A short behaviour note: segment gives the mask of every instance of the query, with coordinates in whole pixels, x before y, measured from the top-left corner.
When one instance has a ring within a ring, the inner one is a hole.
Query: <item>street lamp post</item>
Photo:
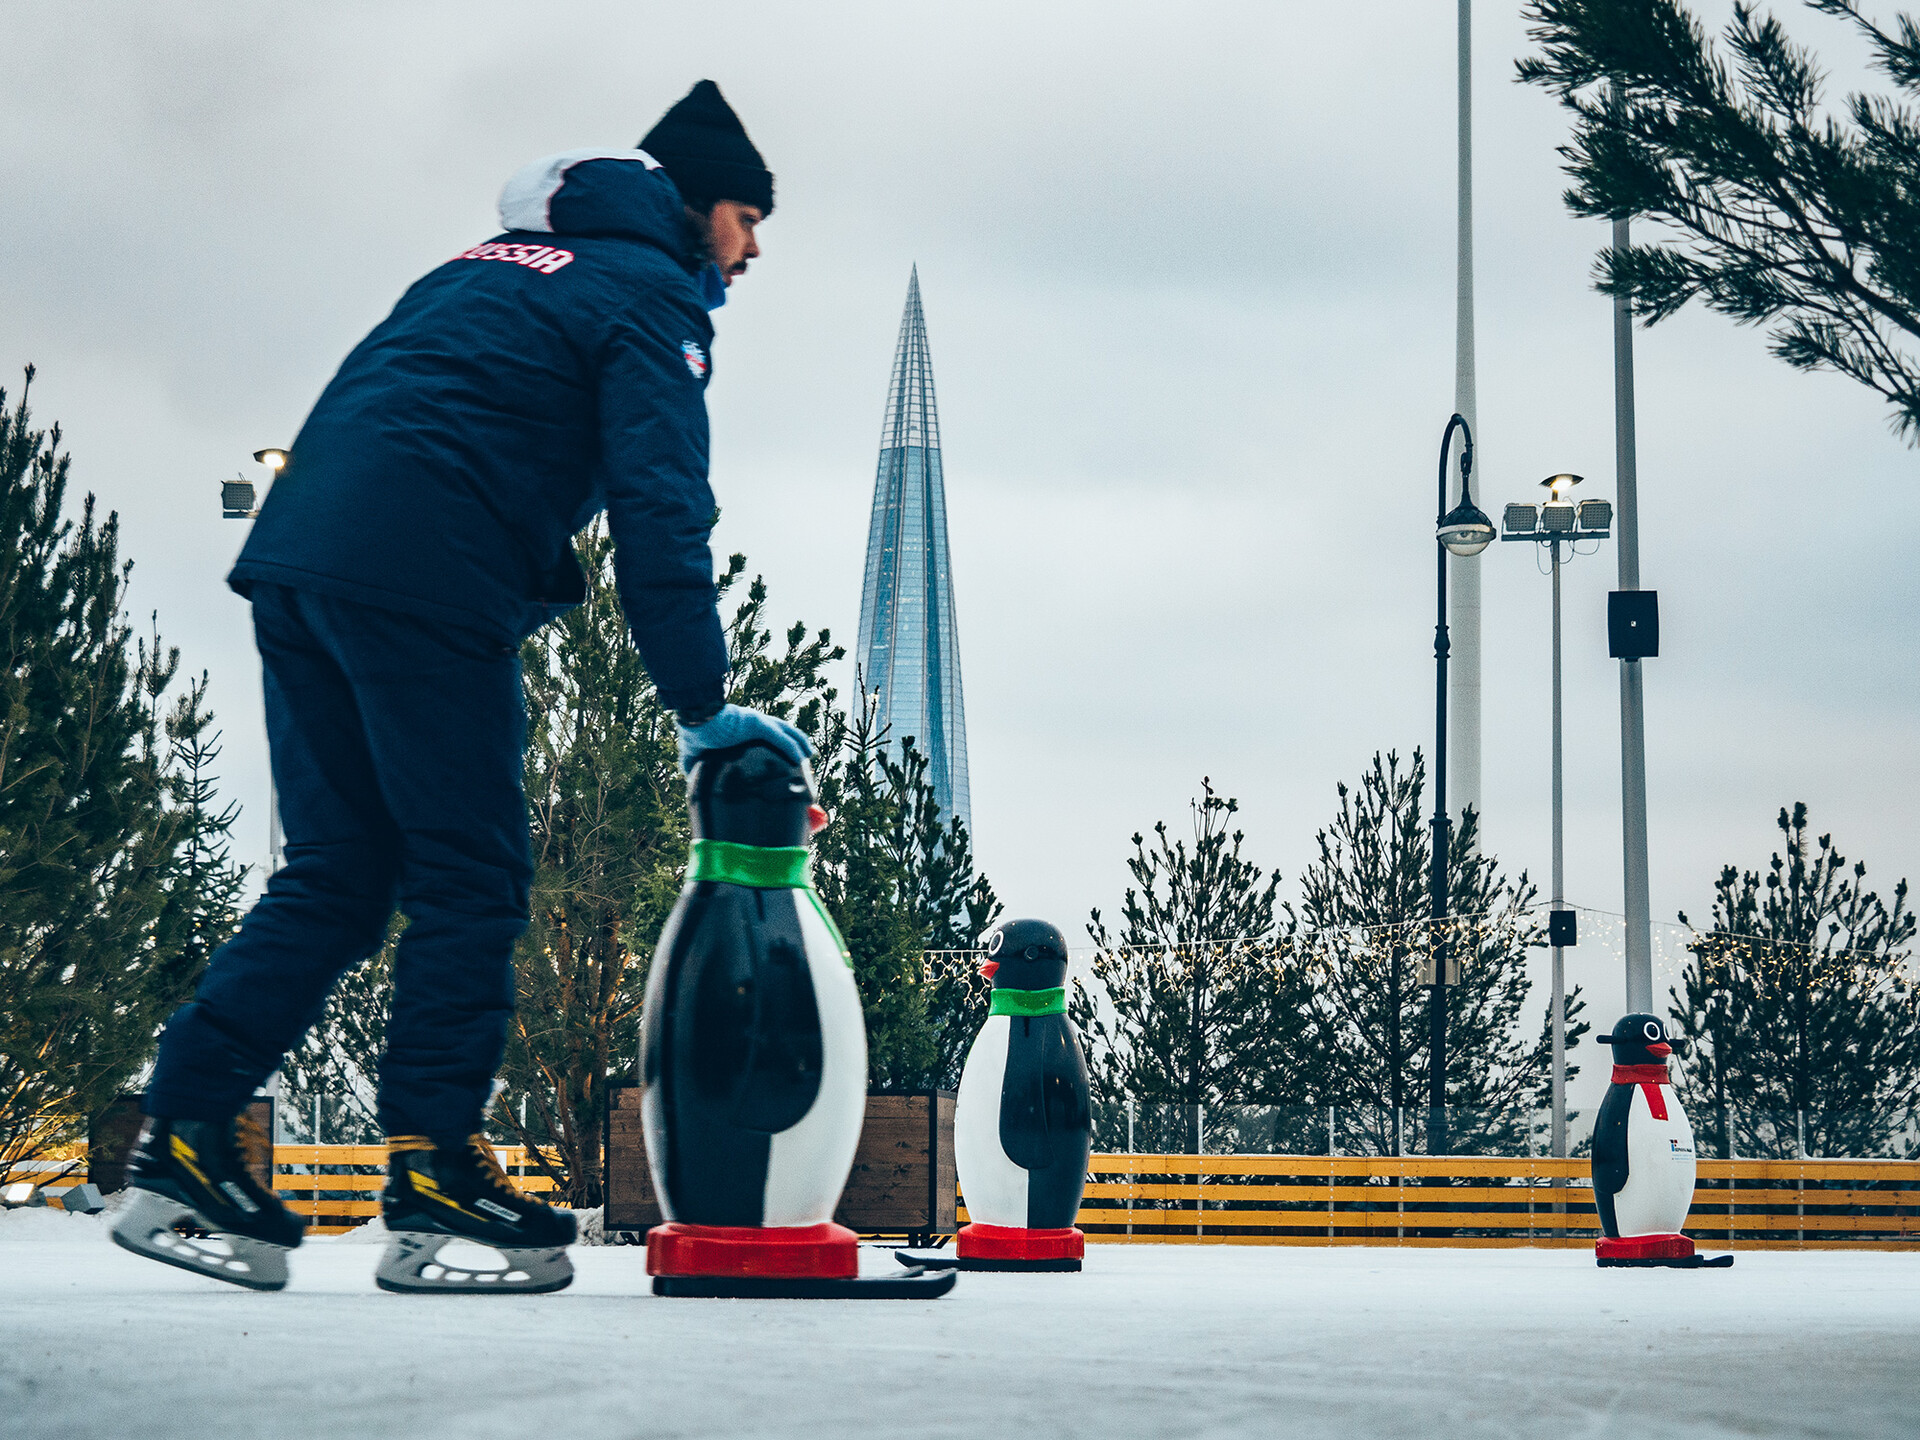
[[[260,514],[255,486],[243,477],[222,483],[222,516],[229,519],[253,519]],[[269,873],[277,872],[282,863],[283,853],[276,788],[270,778],[269,789]],[[253,453],[253,459],[267,468],[277,476],[288,463],[289,453],[278,447],[267,447]]]
[[[1446,803],[1448,693],[1447,555],[1475,556],[1496,538],[1492,522],[1471,502],[1470,481],[1473,450],[1471,427],[1463,416],[1455,412],[1448,422],[1440,445],[1436,520],[1437,610],[1434,650],[1436,666],[1436,734],[1433,769],[1435,802],[1432,824],[1430,879],[1430,908],[1433,925],[1432,956],[1424,980],[1430,987],[1429,1155],[1447,1152],[1446,1089],[1446,986],[1456,975],[1444,929],[1449,907],[1449,856],[1452,825]],[[1447,461],[1454,429],[1463,435],[1460,454],[1461,498],[1457,505],[1448,510]]]
[[[1551,749],[1551,821],[1552,891],[1548,933],[1552,954],[1551,1045],[1552,1049],[1552,1150],[1555,1158],[1567,1157],[1564,949],[1577,943],[1576,919],[1565,905],[1564,857],[1561,546],[1582,539],[1604,540],[1610,533],[1613,507],[1605,500],[1587,500],[1576,505],[1566,498],[1583,477],[1563,472],[1540,482],[1550,493],[1545,507],[1515,503],[1505,507],[1503,540],[1547,545],[1549,553],[1552,601]]]

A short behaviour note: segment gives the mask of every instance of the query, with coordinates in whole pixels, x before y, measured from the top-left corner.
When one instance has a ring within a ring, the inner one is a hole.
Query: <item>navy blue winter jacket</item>
[[[571,538],[604,507],[615,546],[615,577],[633,635],[664,704],[674,709],[709,708],[722,700],[727,663],[708,539],[716,508],[708,483],[708,430],[704,399],[712,334],[699,277],[686,269],[682,201],[672,183],[643,152],[584,151],[536,162],[510,181],[500,201],[505,234],[465,252],[421,278],[346,359],[307,419],[228,580],[239,593],[266,581],[444,621],[515,643],[585,596]]]

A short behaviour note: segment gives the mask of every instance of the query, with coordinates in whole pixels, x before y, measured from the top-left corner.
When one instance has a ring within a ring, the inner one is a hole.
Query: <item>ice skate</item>
[[[382,1199],[383,1220],[392,1237],[376,1271],[376,1282],[383,1290],[413,1293],[546,1293],[567,1287],[574,1273],[565,1248],[576,1239],[577,1226],[573,1216],[520,1194],[500,1167],[492,1149],[477,1134],[462,1141],[436,1141],[422,1135],[390,1138],[390,1179]],[[505,1264],[496,1268],[480,1268],[439,1258],[447,1245],[480,1246],[497,1252]]]
[[[247,1169],[240,1141],[243,1130],[260,1139],[257,1123],[244,1114],[224,1122],[147,1120],[129,1167],[129,1199],[112,1226],[112,1237],[124,1250],[255,1290],[279,1290],[288,1282],[286,1253],[300,1243],[305,1223],[286,1209],[277,1196],[259,1186]],[[185,1235],[175,1228],[183,1223],[208,1233],[203,1237]]]

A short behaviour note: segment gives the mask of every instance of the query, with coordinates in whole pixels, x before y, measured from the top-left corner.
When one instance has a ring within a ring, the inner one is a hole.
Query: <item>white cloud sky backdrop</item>
[[[852,648],[885,382],[910,264],[919,262],[941,403],[979,857],[1012,911],[1048,916],[1078,938],[1090,907],[1118,908],[1132,832],[1183,815],[1204,774],[1242,802],[1248,853],[1295,882],[1337,800],[1377,748],[1431,746],[1432,479],[1438,438],[1452,405],[1454,6],[1439,0],[1336,6],[1293,3],[864,5],[112,4],[78,1],[11,14],[0,146],[0,363],[38,363],[35,414],[66,429],[76,486],[121,513],[136,605],[213,678],[246,855],[264,858],[266,759],[246,607],[221,581],[243,535],[218,517],[215,489],[261,445],[287,443],[342,356],[418,275],[492,232],[499,185],[524,160],[585,144],[631,145],[696,78],[718,80],[778,176],[765,254],[717,318],[713,480],[725,514],[715,542],[767,576],[777,617],[828,626]],[[1646,664],[1654,916],[1704,915],[1720,864],[1762,865],[1778,807],[1800,798],[1885,892],[1920,868],[1915,452],[1891,437],[1878,399],[1841,378],[1790,373],[1751,331],[1693,312],[1637,336],[1643,583],[1662,592],[1663,656]],[[1480,500],[1491,513],[1558,469],[1586,475],[1582,496],[1614,497],[1610,317],[1589,276],[1605,228],[1566,216],[1562,111],[1511,75],[1527,43],[1515,5],[1481,5],[1475,18]],[[1494,546],[1485,560],[1485,836],[1507,864],[1547,877],[1548,585],[1528,547]],[[1618,669],[1605,655],[1604,609],[1616,562],[1612,545],[1567,572],[1568,887],[1575,904],[1620,908]],[[1836,91],[1873,80],[1844,28],[1787,5],[1782,15],[1834,65]],[[1621,992],[1613,953],[1583,945],[1570,965],[1610,1021]]]

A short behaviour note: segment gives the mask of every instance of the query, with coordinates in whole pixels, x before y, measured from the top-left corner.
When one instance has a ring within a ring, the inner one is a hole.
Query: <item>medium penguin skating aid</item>
[[[901,1263],[976,1270],[1079,1272],[1086,1238],[1074,1225],[1084,1190],[1091,1142],[1091,1114],[1086,1070],[1077,1032],[1065,1013],[1066,943],[1058,928],[1038,920],[1013,920],[998,925],[987,937],[984,970],[994,984],[989,1015],[965,1062],[955,1113],[955,1159],[970,1223],[960,1231],[952,1258],[901,1254]]]
[[[748,744],[703,754],[689,778],[693,848],[684,889],[664,929],[648,981],[641,1056],[642,1116],[654,1186],[667,1222],[648,1232],[648,1266],[656,1296],[927,1299],[951,1289],[953,1276],[922,1273],[860,1279],[856,1235],[831,1221],[857,1148],[866,1104],[866,1047],[861,1005],[845,943],[810,884],[808,839],[826,819],[815,803],[811,774],[762,745]]]
[[[1660,1020],[1646,1013],[1624,1016],[1599,1042],[1613,1046],[1613,1078],[1599,1112],[1593,1139],[1592,1184],[1604,1234],[1596,1243],[1596,1263],[1602,1267],[1722,1268],[1734,1263],[1731,1254],[1710,1259],[1697,1255],[1693,1241],[1681,1233],[1693,1198],[1697,1164],[1693,1131],[1669,1079],[1668,1060],[1673,1050]]]

